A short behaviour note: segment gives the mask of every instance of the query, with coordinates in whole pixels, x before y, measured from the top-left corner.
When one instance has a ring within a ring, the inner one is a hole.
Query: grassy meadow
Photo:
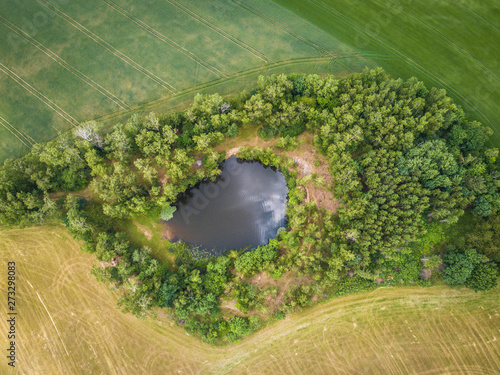
[[[494,1],[462,0],[455,4],[442,0],[408,1],[312,0],[300,1],[228,0],[206,1],[169,0],[161,1],[99,0],[79,1],[57,0],[26,0],[0,5],[0,161],[25,154],[35,142],[45,141],[83,121],[95,118],[112,122],[120,120],[132,111],[166,111],[186,107],[196,92],[232,94],[250,86],[259,74],[291,72],[346,74],[366,67],[382,66],[394,75],[407,78],[414,75],[428,84],[444,88],[475,117],[496,130],[494,142],[500,142],[498,119],[500,112],[496,104],[500,98],[500,70],[497,48],[500,30],[495,21],[500,15],[500,9]]]
[[[329,301],[270,325],[239,343],[221,348],[212,347],[187,334],[164,314],[142,321],[129,314],[122,314],[116,307],[116,295],[89,275],[90,268],[95,262],[94,257],[80,252],[79,245],[66,232],[62,226],[46,226],[0,231],[0,256],[3,266],[14,259],[17,268],[16,301],[17,313],[17,369],[8,368],[4,358],[0,363],[0,373],[19,374],[321,374],[497,374],[500,370],[500,302],[497,289],[486,293],[475,293],[469,290],[444,287],[420,288],[382,288]],[[6,290],[6,268],[0,281],[1,290]],[[7,332],[7,321],[2,319],[0,326],[2,332]],[[6,335],[1,336],[2,347],[7,347]],[[0,311],[6,313],[4,303]]]

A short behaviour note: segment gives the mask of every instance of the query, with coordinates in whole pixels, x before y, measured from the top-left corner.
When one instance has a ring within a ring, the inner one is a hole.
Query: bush
[[[248,333],[249,333],[250,328],[248,323],[246,319],[239,317],[234,317],[231,321],[229,325],[229,330],[230,332],[228,336],[234,341],[242,337]]]
[[[425,262],[425,267],[431,269],[431,270],[437,268],[442,262],[441,257],[438,255],[432,255],[432,257],[431,255],[426,263]]]
[[[285,136],[287,137],[280,137],[277,142],[275,147],[282,150],[292,150],[298,147],[299,143],[295,137]]]
[[[285,319],[286,315],[283,311],[277,311],[275,314],[275,318],[278,320],[282,320]]]
[[[175,285],[168,284],[167,282],[164,282],[158,294],[158,306],[163,307],[173,307],[173,303],[175,299],[177,296],[177,292],[179,288]]]
[[[463,284],[470,277],[475,265],[483,261],[487,261],[487,258],[479,254],[478,255],[474,249],[468,249],[460,253],[454,246],[448,246],[449,253],[443,256],[443,260],[446,267],[442,273],[442,278],[446,283],[450,285]]]
[[[294,123],[289,125],[283,129],[279,131],[279,135],[282,137],[288,137],[286,136],[292,137],[296,137],[302,133],[305,129],[305,124],[302,122],[296,122]]]
[[[173,215],[177,209],[175,206],[170,206],[161,210],[160,216],[162,220],[167,221],[171,219],[172,219]]]
[[[238,135],[239,130],[237,125],[233,123],[229,128],[225,134],[225,136],[227,136],[232,138]]]
[[[467,287],[475,291],[484,291],[492,289],[497,286],[497,281],[498,269],[497,265],[493,263],[487,264],[482,263],[475,266],[470,276],[465,283]]]
[[[279,244],[276,239],[271,239],[267,245],[257,247],[255,250],[247,252],[241,255],[236,259],[235,264],[236,271],[246,274],[250,274],[257,271],[261,271],[264,262],[268,262],[276,259],[278,252]]]

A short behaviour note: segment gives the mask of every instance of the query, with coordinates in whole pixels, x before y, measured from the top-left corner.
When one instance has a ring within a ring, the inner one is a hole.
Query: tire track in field
[[[216,25],[196,13],[185,6],[174,0],[166,0],[171,4],[190,16],[191,17],[230,41],[254,55],[254,56],[267,63],[275,63],[265,55],[256,49],[241,40],[226,32]]]
[[[376,33],[373,33],[367,30],[364,31],[350,22],[349,18],[334,9],[323,1],[321,0],[309,0],[313,3],[315,3],[325,11],[330,14],[361,34],[365,34],[382,46],[392,51],[396,55],[408,63],[428,77],[438,82],[448,89],[448,91],[451,92],[461,99],[468,105],[475,110],[492,129],[498,130],[493,124],[492,122],[479,108],[463,95],[447,83],[402,52],[379,38]]]
[[[466,5],[463,1],[459,1],[459,5],[466,9],[471,13],[476,15],[477,17],[481,18],[484,22],[488,24],[492,27],[498,30],[500,30],[500,27],[483,16],[470,7]]]
[[[23,145],[29,149],[30,149],[30,146],[29,146],[16,134],[1,121],[0,120],[0,125],[1,125],[19,140]]]
[[[2,120],[6,123],[17,132],[30,143],[32,144],[36,144],[37,143],[29,134],[25,134],[20,131],[15,127],[7,121],[7,120],[0,116],[1,121]]]
[[[69,357],[69,353],[65,344],[57,327],[52,317],[52,316],[47,308],[40,295],[34,288],[32,284],[27,280],[26,279],[27,282],[36,294],[38,297],[49,317],[58,335],[61,342],[68,357]]]
[[[462,321],[469,322],[473,321],[475,325],[471,326],[469,323],[469,329],[472,330],[475,337],[478,343],[476,350],[480,350],[483,354],[483,358],[487,358],[488,363],[489,363],[491,368],[500,368],[500,362],[496,358],[500,359],[500,357],[494,353],[494,348],[492,351],[490,345],[487,345],[486,338],[488,337],[488,333],[484,326],[478,321],[478,317],[484,316],[485,314],[478,311],[473,314],[469,311],[463,311],[463,315],[468,314]]]
[[[144,22],[139,19],[129,12],[118,6],[117,4],[110,0],[100,0],[103,2],[145,30],[154,36],[158,39],[171,46],[186,56],[190,59],[202,66],[208,70],[212,73],[220,77],[226,77],[227,75],[209,63],[205,61],[196,55],[173,40],[158,31]]]
[[[59,115],[65,120],[74,126],[78,126],[78,121],[66,112],[60,107],[51,100],[36,89],[14,72],[1,63],[0,64],[0,71],[1,71],[17,83],[27,91],[37,98]]]
[[[178,92],[172,97],[165,97],[150,101],[144,104],[136,106],[127,113],[132,113],[141,109],[147,111],[153,110],[159,106],[162,106],[164,102],[180,96],[187,95],[193,92],[198,91],[221,84],[225,82],[244,77],[255,73],[259,71],[264,71],[262,66],[256,67],[241,71],[233,74],[224,79],[219,79],[195,86],[189,88]],[[399,57],[380,53],[364,52],[354,53],[347,54],[340,54],[333,57],[318,56],[316,57],[307,57],[284,60],[270,65],[266,65],[265,68],[271,69],[295,64],[315,62],[322,63],[329,61],[334,62],[340,62],[343,60],[351,58],[397,58]],[[96,120],[103,121],[110,121],[118,116],[127,114],[123,112],[113,112],[97,117]]]
[[[280,23],[267,16],[261,12],[252,7],[241,0],[232,0],[233,3],[237,4],[237,5],[263,19],[269,23],[273,24],[286,33],[296,39],[308,45],[320,53],[320,55],[325,55],[332,56],[331,52],[325,48],[306,38],[296,33],[292,30]]]
[[[24,31],[0,16],[0,22],[41,51],[47,56],[97,91],[109,99],[122,109],[130,109],[130,106],[109,91],[68,63],[66,61],[25,32]]]
[[[26,147],[31,148],[32,145],[36,143],[31,137],[27,136],[16,128],[6,120],[2,117],[0,115],[0,124],[6,129],[10,132],[23,143]],[[24,140],[20,138],[20,137],[24,138]],[[25,143],[26,140],[28,144]]]
[[[68,15],[55,7],[45,0],[35,0],[39,3],[51,11],[88,37],[106,49],[121,60],[152,80],[156,83],[172,93],[176,91],[176,88],[153,73],[132,59],[92,32],[76,21]]]
[[[483,68],[487,72],[493,77],[494,77],[498,80],[500,80],[499,76],[485,65],[482,61],[477,58],[468,51],[449,38],[444,34],[435,28],[429,25],[416,16],[413,15],[407,11],[403,9],[402,12],[406,14],[409,17],[420,23],[425,27],[430,30],[431,30],[455,47],[457,51],[466,57],[473,60]],[[390,1],[386,3],[391,8],[395,9],[395,4]]]

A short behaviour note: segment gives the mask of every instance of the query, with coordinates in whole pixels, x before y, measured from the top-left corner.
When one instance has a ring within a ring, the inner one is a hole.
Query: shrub
[[[177,209],[175,206],[170,206],[161,210],[160,216],[162,220],[167,221],[171,219],[172,219],[173,215]]]
[[[233,123],[229,128],[225,134],[225,136],[227,136],[232,138],[238,135],[239,130],[237,125]]]
[[[468,249],[462,252],[458,252],[454,246],[448,246],[449,253],[443,256],[443,260],[446,267],[442,273],[442,278],[448,285],[464,284],[473,271],[475,265],[483,261],[487,260],[487,258],[479,254],[478,255],[474,249]]]
[[[248,323],[246,319],[239,317],[234,317],[231,321],[229,325],[229,330],[230,332],[228,336],[233,340],[236,340],[249,333],[250,328]]]
[[[164,282],[158,294],[158,306],[163,307],[173,307],[173,303],[175,299],[177,296],[178,287],[175,285],[168,284],[167,282]]]
[[[483,263],[476,265],[471,273],[470,277],[466,280],[465,285],[469,288],[475,291],[483,291],[492,289],[497,286],[497,281],[498,269],[497,265],[493,263],[487,264]]]
[[[241,255],[236,259],[235,264],[236,271],[241,273],[250,274],[254,272],[262,270],[263,263],[268,262],[273,260],[277,257],[279,245],[277,239],[271,239],[267,245],[257,247],[255,250],[247,252]]]
[[[278,320],[282,320],[285,319],[286,315],[283,311],[277,311],[275,314],[275,318]]]

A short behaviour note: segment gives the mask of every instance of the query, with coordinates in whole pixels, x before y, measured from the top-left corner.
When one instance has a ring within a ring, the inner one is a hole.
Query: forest
[[[21,227],[61,221],[82,245],[82,251],[94,254],[99,262],[90,272],[120,294],[119,308],[142,319],[163,311],[176,322],[205,341],[215,344],[231,343],[292,312],[330,298],[383,285],[431,285],[444,282],[451,287],[466,287],[479,292],[497,287],[500,252],[500,151],[487,140],[493,131],[472,119],[440,88],[428,88],[416,79],[394,79],[379,68],[343,77],[295,74],[259,77],[256,86],[235,96],[197,95],[188,111],[163,114],[133,115],[127,122],[110,128],[91,120],[47,143],[35,145],[23,158],[7,160],[0,170],[0,225]],[[289,224],[265,245],[246,252],[236,248],[217,258],[209,258],[182,242],[168,244],[176,262],[166,263],[151,255],[151,249],[132,244],[122,222],[141,215],[159,219],[170,218],[177,195],[201,180],[217,177],[226,154],[215,147],[253,126],[264,140],[277,137],[279,147],[299,148],[297,138],[304,133],[312,134],[315,146],[328,160],[333,183],[327,187],[341,202],[336,214],[305,201],[304,185],[311,179],[297,175],[293,160],[277,153],[273,148],[241,147],[237,156],[277,167],[285,176],[289,191],[286,212]],[[237,314],[221,314],[221,303],[234,301]],[[268,283],[256,283],[257,276],[267,279]],[[203,167],[195,167],[200,159]]]

